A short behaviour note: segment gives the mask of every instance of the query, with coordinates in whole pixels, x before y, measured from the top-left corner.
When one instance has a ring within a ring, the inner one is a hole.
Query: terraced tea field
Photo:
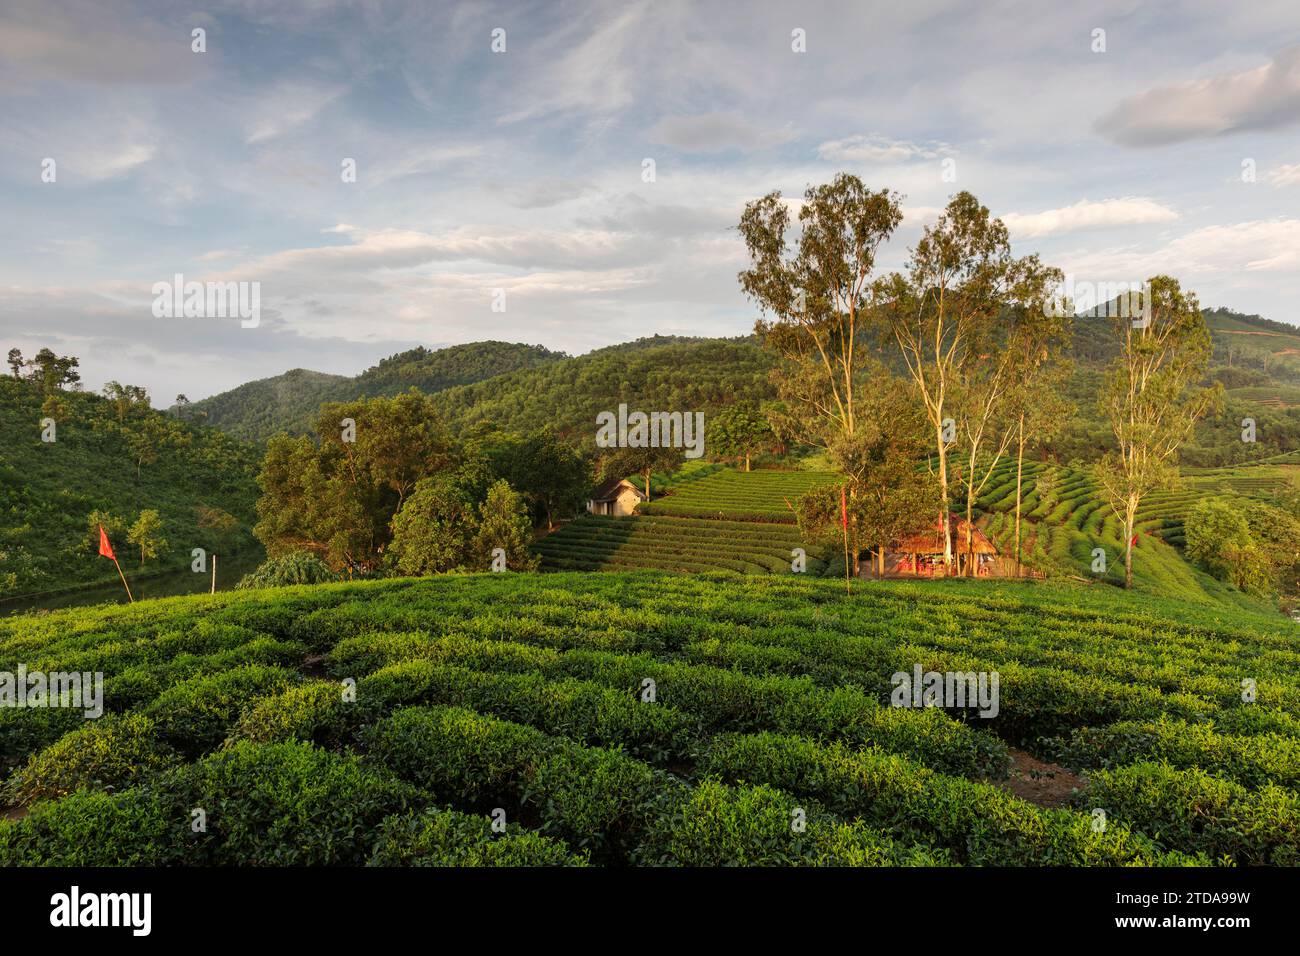
[[[811,489],[836,481],[835,474],[824,472],[780,471],[743,472],[728,468],[689,465],[661,486],[668,496],[640,506],[640,515],[628,517],[587,516],[539,540],[533,549],[542,556],[544,569],[597,571],[649,569],[689,572],[727,570],[750,574],[790,573],[794,548],[805,548],[807,573],[818,574],[826,567],[817,549],[803,542],[790,506]]]
[[[105,716],[95,721],[63,708],[0,708],[0,770],[6,775],[0,865],[1027,865],[1300,864],[1300,650],[1288,621],[1093,588],[968,581],[862,584],[847,598],[837,582],[785,576],[635,574],[457,575],[187,597],[0,621],[0,670],[103,671]],[[999,673],[997,716],[984,720],[971,709],[891,706],[892,673],[925,670]],[[1010,745],[1078,771],[1080,791],[1069,806],[1045,808],[1010,793]],[[206,810],[206,829],[194,832],[193,808]],[[504,814],[507,831],[493,833],[491,814]],[[1105,828],[1094,828],[1093,809],[1105,810]]]
[[[726,468],[676,487],[669,497],[642,505],[641,510],[644,514],[740,521],[796,523],[795,514],[791,509],[803,495],[812,490],[842,480],[832,472],[763,470],[745,472]]]
[[[1101,497],[1094,477],[1085,470],[1027,462],[1024,469],[1022,516],[1023,555],[1026,563],[1053,573],[1123,583],[1123,529]],[[1207,491],[1193,487],[1149,494],[1138,514],[1134,569],[1135,586],[1166,595],[1196,602],[1214,601],[1258,610],[1257,602],[1195,568],[1182,557],[1184,516]],[[1015,468],[1012,462],[1002,465],[978,505],[987,514],[984,527],[1004,554],[1014,551]],[[1092,573],[1093,549],[1100,547],[1106,551],[1107,571],[1101,575]]]
[[[627,518],[585,517],[540,540],[536,546],[546,570],[608,571],[650,569],[698,573],[714,569],[745,573],[789,573],[792,548],[806,548],[809,573],[843,573],[837,554],[824,555],[802,542],[791,507],[808,491],[838,481],[832,472],[763,470],[747,473],[727,468],[686,472],[675,481],[664,482],[668,495],[640,507],[645,514]],[[1026,564],[1055,575],[1123,583],[1122,529],[1102,499],[1094,477],[1086,470],[1030,462],[1025,464],[1023,495],[1023,556]],[[1288,465],[1281,460],[1248,468],[1208,470],[1188,480],[1184,488],[1150,494],[1138,515],[1134,571],[1136,587],[1184,600],[1260,610],[1260,603],[1195,568],[1182,555],[1184,516],[1205,493],[1223,493],[1223,483],[1237,483],[1242,494],[1256,482],[1262,494]],[[980,503],[981,524],[1004,555],[1014,552],[1014,462],[1003,462]],[[1102,575],[1092,572],[1095,547],[1106,552],[1107,570]]]
[[[537,542],[534,550],[541,555],[547,570],[581,570],[588,571],[650,569],[690,572],[729,570],[744,573],[790,573],[793,548],[804,546],[797,526],[656,516],[610,517],[588,517],[571,523]],[[824,564],[814,553],[808,553],[807,572],[817,574]]]

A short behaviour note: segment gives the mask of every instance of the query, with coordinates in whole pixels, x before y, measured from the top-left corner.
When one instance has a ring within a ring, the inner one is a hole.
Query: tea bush
[[[179,759],[173,750],[154,735],[155,722],[143,714],[132,713],[124,715],[109,715],[100,720],[86,721],[84,726],[66,734],[53,744],[31,757],[26,767],[16,771],[6,786],[5,794],[11,802],[21,805],[40,799],[55,799],[79,790],[120,789],[174,763]]]
[[[0,707],[1,863],[32,865],[1068,865],[1296,865],[1300,834],[1300,648],[1291,622],[1230,607],[1058,584],[976,581],[858,583],[847,597],[841,583],[785,573],[741,575],[716,571],[714,545],[700,539],[701,573],[496,574],[295,586],[0,619],[0,666],[102,672],[105,716],[91,721],[71,707]],[[976,707],[891,707],[894,673],[921,670],[999,673],[998,715],[985,718]],[[1073,808],[1045,809],[1009,793],[1010,744],[1082,771]],[[1078,519],[1081,535],[1113,533],[1078,485],[1026,505]],[[670,560],[681,526],[704,518],[647,518]],[[509,825],[495,834],[486,815],[500,809]],[[1094,833],[1092,810],[1106,810],[1107,827]],[[618,523],[610,523],[602,538],[617,550]],[[1257,693],[1243,701],[1243,674]]]
[[[503,867],[587,866],[587,857],[572,853],[564,843],[533,833],[511,824],[501,833],[493,832],[491,819],[447,810],[427,810],[423,812],[389,817],[382,822],[375,848],[367,866]]]

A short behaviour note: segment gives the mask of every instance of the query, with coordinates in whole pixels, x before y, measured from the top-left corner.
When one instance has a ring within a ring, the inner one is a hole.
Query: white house
[[[645,493],[625,479],[611,478],[597,488],[587,502],[587,510],[590,514],[622,516],[633,514],[637,504],[646,498]]]

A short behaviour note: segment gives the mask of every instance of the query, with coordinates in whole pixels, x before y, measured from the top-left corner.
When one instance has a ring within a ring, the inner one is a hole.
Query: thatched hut
[[[926,577],[941,576],[945,573],[943,525],[937,518],[930,529],[902,536],[889,543],[885,556],[885,575],[912,576]],[[976,575],[998,574],[998,564],[994,561],[999,552],[985,533],[954,513],[948,516],[955,563],[954,573],[965,573],[968,558],[967,533],[969,528],[971,536],[969,559],[974,561]]]

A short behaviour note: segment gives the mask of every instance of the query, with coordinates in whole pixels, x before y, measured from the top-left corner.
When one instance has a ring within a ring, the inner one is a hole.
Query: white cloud
[[[1129,98],[1097,121],[1096,130],[1113,141],[1128,146],[1155,146],[1244,131],[1277,129],[1300,122],[1300,44],[1279,51],[1270,63],[1258,68],[1155,88]]]
[[[1300,184],[1300,163],[1296,164],[1285,164],[1268,171],[1265,176],[1266,181],[1279,188],[1287,186]]]
[[[643,0],[622,10],[616,15],[592,28],[589,20],[574,19],[568,30],[554,36],[549,45],[550,63],[538,62],[524,92],[533,98],[500,119],[503,124],[533,119],[555,113],[586,112],[599,114],[615,112],[635,101],[639,80],[637,68],[647,31],[655,29],[656,21],[651,15],[651,5]]]
[[[289,83],[270,91],[260,91],[256,99],[255,116],[245,140],[247,144],[254,145],[274,139],[295,128],[304,125],[314,118],[326,107],[346,92],[344,87],[323,88],[299,83]]]
[[[380,161],[371,169],[359,169],[358,180],[368,187],[373,187],[398,178],[435,172],[447,166],[479,158],[484,154],[484,147],[476,144],[464,144],[438,147],[427,147],[405,150],[393,159]]]
[[[1065,207],[1034,213],[1010,213],[1000,217],[1015,239],[1033,238],[1078,231],[1167,222],[1178,218],[1178,214],[1167,206],[1146,198],[1126,197],[1094,202],[1086,199]]]
[[[922,143],[893,139],[877,135],[855,135],[846,138],[822,142],[816,149],[820,159],[835,162],[864,163],[897,163],[918,160],[931,160],[944,156],[955,155],[955,151],[947,143]]]
[[[1198,228],[1178,237],[1155,249],[1130,247],[1078,252],[1054,257],[1067,271],[1079,276],[1102,276],[1114,279],[1139,279],[1163,273],[1181,277],[1223,276],[1238,282],[1244,273],[1286,273],[1300,270],[1300,218],[1277,218]]]
[[[226,278],[266,276],[301,271],[312,272],[311,281],[328,281],[327,276],[343,272],[366,272],[389,269],[405,269],[437,262],[478,262],[519,269],[536,268],[581,269],[603,266],[627,256],[631,236],[602,230],[507,230],[470,226],[443,233],[394,228],[366,229],[341,224],[324,231],[348,237],[347,244],[286,249],[239,265]]]

